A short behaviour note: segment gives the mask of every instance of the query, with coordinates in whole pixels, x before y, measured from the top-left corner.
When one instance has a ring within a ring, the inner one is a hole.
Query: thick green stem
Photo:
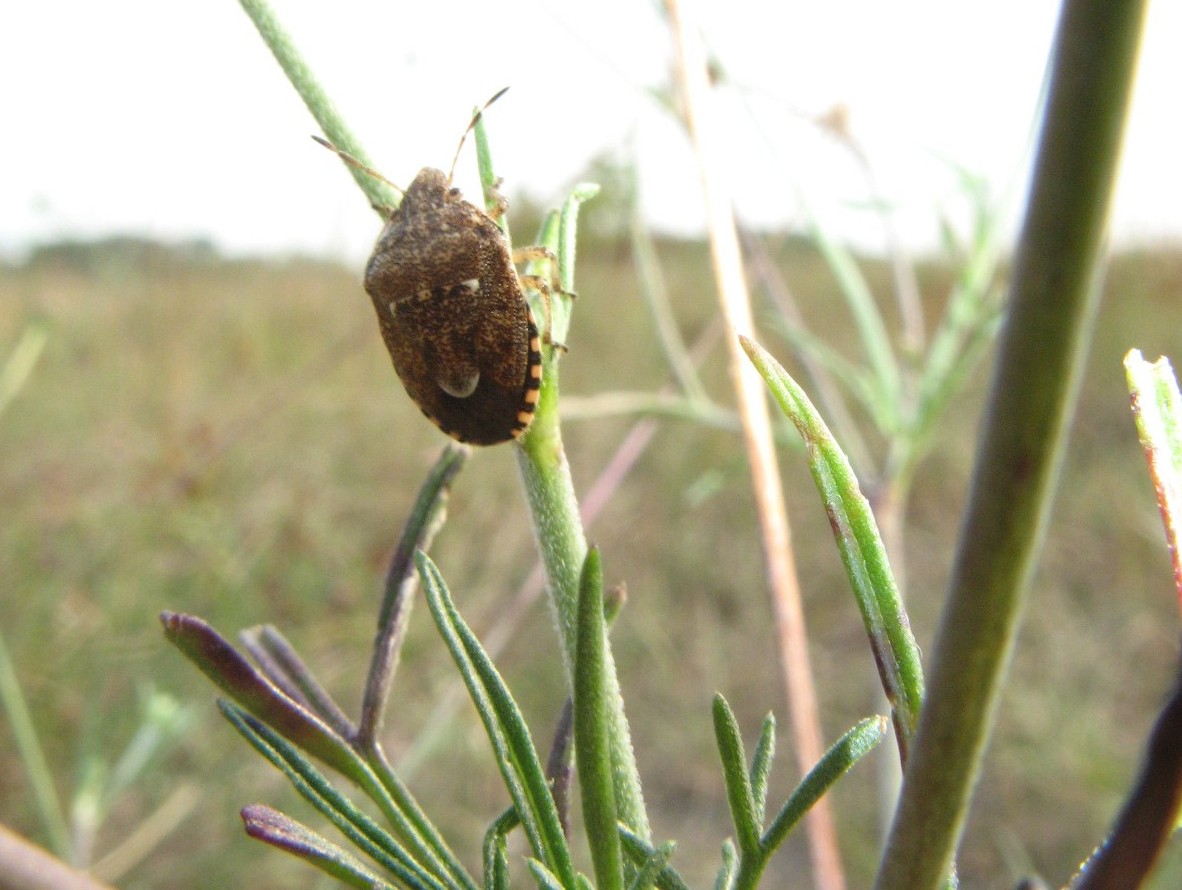
[[[558,371],[557,357],[553,355],[546,361],[544,384],[534,421],[518,449],[518,465],[526,493],[538,545],[546,572],[548,594],[560,633],[565,663],[569,677],[576,643],[577,606],[580,574],[587,550],[572,479],[562,443],[557,407]],[[607,704],[612,768],[619,819],[635,833],[649,842],[651,836],[611,647],[604,652],[605,698]]]
[[[580,577],[588,549],[574,487],[561,436],[558,402],[560,349],[552,345],[544,350],[543,380],[534,420],[517,447],[518,464],[546,577],[548,597],[559,629],[568,681],[572,678],[577,639],[577,614]],[[605,689],[604,695],[611,750],[611,764],[619,820],[648,842],[651,838],[636,762],[610,645],[604,654]],[[560,286],[566,294],[574,293],[575,238],[578,205],[598,191],[596,187],[577,185],[558,216],[546,222],[540,242],[558,255]],[[569,322],[569,299],[551,295],[551,335],[554,342],[563,343]]]
[[[949,872],[965,819],[1048,514],[1097,302],[1100,258],[1144,14],[1144,0],[1067,0],[1055,43],[1051,85],[1030,200],[1016,257],[1005,326],[975,476],[950,583],[948,604],[937,636],[928,693],[915,746],[907,766],[901,799],[876,885],[879,890],[923,890],[936,887]]]

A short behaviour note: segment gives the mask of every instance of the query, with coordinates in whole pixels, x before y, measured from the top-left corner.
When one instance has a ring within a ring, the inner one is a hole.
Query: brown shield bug
[[[400,205],[390,212],[365,269],[364,286],[374,305],[381,333],[397,373],[412,400],[446,435],[473,445],[490,445],[518,438],[530,424],[538,401],[542,376],[541,341],[506,236],[491,215],[465,199],[452,184],[452,173],[424,167],[404,192]],[[389,181],[317,137],[349,163],[382,180]],[[460,147],[485,108],[504,93],[502,89],[473,117],[460,142]],[[549,300],[549,283],[529,277],[530,282]],[[527,248],[521,256],[553,255],[539,248]]]

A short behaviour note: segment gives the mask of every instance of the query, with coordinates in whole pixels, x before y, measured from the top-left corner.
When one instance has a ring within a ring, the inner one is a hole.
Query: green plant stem
[[[580,573],[587,550],[572,479],[562,443],[557,404],[557,360],[552,356],[545,366],[544,383],[534,421],[517,451],[519,467],[547,580],[548,595],[559,627],[565,662],[569,677],[576,645],[577,604]],[[604,653],[605,699],[607,704],[613,778],[619,819],[647,842],[651,837],[613,656],[609,647]]]
[[[561,434],[558,406],[559,349],[545,349],[543,381],[534,420],[517,449],[518,464],[546,577],[548,596],[559,628],[566,670],[570,679],[577,645],[577,610],[580,576],[588,549]],[[604,653],[604,695],[611,752],[612,773],[619,820],[646,841],[652,840],[613,655],[609,645]],[[561,286],[568,294],[574,291],[573,228],[576,220],[570,206],[577,207],[578,194],[569,200],[553,244],[560,259]],[[555,322],[555,337],[564,338],[566,329]]]
[[[352,134],[267,3],[263,0],[240,0],[241,6],[250,18],[287,77],[331,143],[365,165],[369,163],[359,143]],[[400,203],[400,197],[387,184],[356,167],[346,164],[351,176],[375,208],[394,208]]]
[[[948,601],[936,639],[929,691],[876,886],[880,890],[923,890],[937,886],[950,871],[992,721],[1034,563],[1043,536],[1099,293],[1097,274],[1144,14],[1144,0],[1067,0],[1056,36],[1051,87],[1029,204],[1016,259],[1005,326],[969,502],[952,573]]]

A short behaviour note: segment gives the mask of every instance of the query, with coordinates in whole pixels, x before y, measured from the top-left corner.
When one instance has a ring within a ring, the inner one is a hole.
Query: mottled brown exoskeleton
[[[441,171],[425,167],[415,178],[383,230],[366,267],[364,286],[373,302],[384,341],[407,392],[427,417],[454,439],[478,445],[490,445],[518,437],[530,424],[538,400],[542,371],[539,335],[503,231],[487,213],[464,199]]]
[[[423,168],[406,190],[399,206],[391,211],[366,267],[364,285],[377,314],[381,333],[396,371],[411,398],[444,433],[464,443],[489,445],[518,438],[532,422],[542,378],[540,338],[506,237],[492,216],[468,201],[451,184],[451,175],[432,168]],[[549,288],[545,282],[530,279],[549,300]],[[538,256],[540,249],[526,249],[527,255]],[[476,124],[478,112],[465,134]],[[347,162],[357,162],[338,151]]]

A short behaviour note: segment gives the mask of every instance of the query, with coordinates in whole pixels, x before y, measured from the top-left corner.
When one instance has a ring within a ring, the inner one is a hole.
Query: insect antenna
[[[401,194],[405,194],[405,190],[385,177],[380,173],[362,162],[352,155],[337,147],[325,139],[313,134],[311,138],[319,144],[339,156],[346,164],[355,168],[367,175],[393,188]]]
[[[475,127],[486,109],[505,94],[510,87],[506,86],[500,90],[485,102],[480,109],[475,112],[461,137],[454,156],[448,175],[448,182],[451,182],[459,155],[467,136]]]

